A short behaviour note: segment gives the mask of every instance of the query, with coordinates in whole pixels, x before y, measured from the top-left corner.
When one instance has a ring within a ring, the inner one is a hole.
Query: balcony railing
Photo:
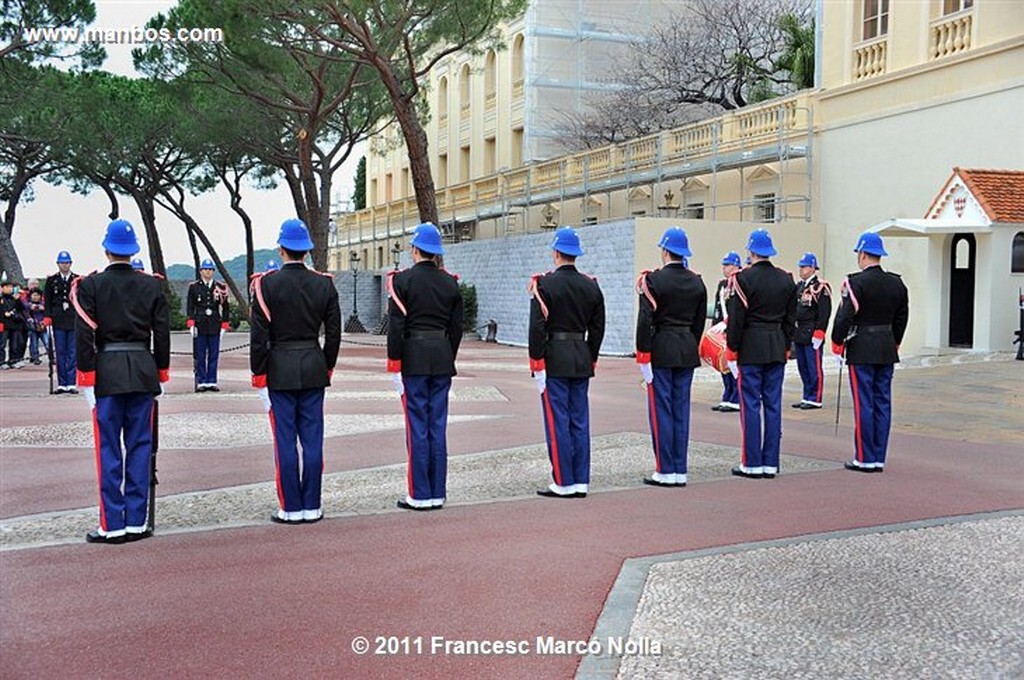
[[[855,47],[853,58],[853,81],[859,81],[884,74],[886,70],[888,36],[883,36],[868,42],[862,43]]]
[[[760,159],[740,162],[761,162],[788,152],[789,144],[795,144],[794,149],[803,149],[812,124],[809,93],[797,94],[730,112],[718,117],[640,138],[509,170],[437,190],[438,211],[447,216],[457,213],[468,216],[512,204],[531,204],[546,194],[560,194],[590,183],[609,185],[629,174],[661,176],[670,169],[677,176],[686,175],[686,168],[711,167],[726,157]],[[382,237],[382,216],[388,214],[386,205],[337,217],[340,238],[356,241]],[[398,215],[407,215],[407,227],[414,225],[417,214],[414,197],[391,203],[387,233],[399,228]],[[371,236],[370,225],[376,225],[375,236]]]
[[[972,40],[972,22],[973,12],[971,9],[942,17],[932,22],[930,27],[929,48],[929,59],[938,59],[962,52],[970,49]]]

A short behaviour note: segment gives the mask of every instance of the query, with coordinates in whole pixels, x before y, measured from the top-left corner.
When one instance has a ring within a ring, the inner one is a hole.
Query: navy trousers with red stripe
[[[195,352],[194,358],[196,375],[196,383],[201,384],[217,384],[220,341],[219,333],[208,335],[200,333],[196,337],[194,342]]]
[[[891,424],[891,387],[893,372],[893,364],[859,364],[849,366],[855,418],[855,429],[854,433],[856,457],[856,462],[868,467],[884,467]]]
[[[278,497],[281,509],[286,512],[315,511],[321,509],[321,491],[323,467],[324,416],[323,412],[324,388],[300,390],[269,390],[271,405],[271,422],[274,438]],[[302,447],[300,471],[298,445]]]
[[[122,532],[127,526],[141,528],[147,526],[150,462],[152,451],[152,415],[154,395],[150,393],[129,393],[97,397],[93,415],[100,497],[100,529],[106,532]],[[122,456],[122,437],[125,451]]]
[[[690,402],[693,368],[660,369],[653,368],[654,381],[648,387],[648,411],[656,462],[656,472],[664,474],[686,474],[689,434]]]
[[[415,500],[445,500],[446,494],[447,452],[446,433],[448,410],[448,401],[452,380],[451,376],[441,375],[403,375],[404,394],[403,403],[406,419],[408,462],[408,495]]]
[[[76,366],[77,366],[75,329],[69,329],[53,328],[56,371],[59,386],[74,387],[76,383]]]
[[[779,465],[782,426],[781,411],[782,390],[786,364],[777,362],[769,364],[739,364],[739,386],[741,397],[742,460],[741,464],[747,468],[768,468],[765,472],[775,473]],[[762,409],[764,417],[764,425],[762,434]]]
[[[547,377],[546,390],[541,396],[546,438],[554,483],[563,486],[579,484],[589,484],[590,474],[590,442],[588,394],[589,378],[569,378]]]
[[[722,374],[723,388],[723,392],[721,402],[738,405],[740,400],[738,391],[737,382],[730,371]]]
[[[822,348],[815,350],[812,344],[804,344],[796,343],[794,347],[799,371],[803,386],[802,400],[806,401],[821,404],[823,399],[823,393]]]

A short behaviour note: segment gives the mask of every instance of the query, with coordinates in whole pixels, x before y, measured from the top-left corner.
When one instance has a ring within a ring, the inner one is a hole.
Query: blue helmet
[[[411,245],[426,253],[436,255],[443,255],[445,251],[443,250],[441,233],[437,226],[429,222],[418,224],[414,229]]]
[[[884,250],[882,238],[877,233],[871,232],[866,232],[861,234],[855,247],[853,252],[864,252],[871,255],[878,256],[885,256],[889,254]]]
[[[203,270],[203,269],[214,270],[215,268],[214,263],[209,259],[203,259],[200,265],[200,269]]]
[[[668,228],[664,233],[658,245],[673,254],[684,257],[693,255],[688,246],[688,238],[686,232],[679,226]]]
[[[809,252],[804,254],[801,258],[798,263],[798,267],[810,267],[815,269],[819,268],[817,259],[814,253]]]
[[[144,271],[144,264],[141,258],[133,258],[131,261],[131,265],[134,270],[140,271]]]
[[[134,228],[127,220],[120,219],[109,222],[102,245],[105,250],[115,255],[122,256],[128,256],[136,254],[140,249]]]
[[[313,249],[314,245],[311,240],[307,226],[301,219],[293,218],[282,223],[277,244],[287,250],[299,252],[307,252]]]
[[[739,267],[742,265],[741,259],[739,254],[734,251],[729,251],[723,258],[721,262],[722,265],[731,265]]]
[[[776,255],[777,252],[773,245],[770,233],[765,229],[755,229],[750,235],[747,245],[747,250],[761,257],[770,257]]]
[[[566,226],[561,226],[556,231],[551,246],[552,249],[565,255],[575,257],[582,256],[584,252],[581,246],[578,234],[572,227]]]
[[[266,264],[265,272],[277,271],[280,267],[277,261],[273,259],[269,259]]]
[[[68,251],[60,251],[56,258],[56,264],[62,264],[66,263],[68,264],[72,263],[72,257]]]

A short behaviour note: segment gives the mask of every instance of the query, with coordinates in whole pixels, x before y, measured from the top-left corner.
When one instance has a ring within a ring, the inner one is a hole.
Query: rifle
[[[198,383],[198,362],[199,362],[197,346],[197,336],[192,336],[192,343],[193,365],[193,382],[194,392],[199,392]]]
[[[49,389],[49,394],[52,395],[55,393],[54,382],[55,356],[55,348],[54,335],[52,326],[47,325],[47,349],[48,367]]]
[[[857,334],[856,327],[851,327],[843,343],[843,350],[839,356],[842,362],[839,367],[837,382],[837,387],[836,410],[834,435],[838,436],[838,431],[840,419],[840,402],[841,398],[843,369],[844,365],[849,373],[849,367],[845,360],[845,355],[847,344]]]
[[[150,530],[155,531],[156,525],[156,505],[155,500],[156,496],[157,474],[157,454],[159,447],[159,400],[154,398],[153,403],[151,425],[152,439],[150,469],[149,500],[148,517],[149,515],[149,526]]]

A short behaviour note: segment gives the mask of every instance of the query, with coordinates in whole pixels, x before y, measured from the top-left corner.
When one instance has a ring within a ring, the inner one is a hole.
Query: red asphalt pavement
[[[896,428],[890,446],[890,463],[884,475],[863,475],[840,470],[779,476],[775,481],[732,479],[693,484],[684,490],[645,488],[592,494],[585,500],[534,499],[463,505],[474,500],[453,498],[443,513],[399,513],[327,519],[316,525],[289,527],[276,525],[165,535],[127,546],[76,545],[0,552],[0,674],[3,678],[281,676],[368,678],[385,677],[564,678],[573,675],[579,656],[537,656],[532,649],[538,635],[567,640],[588,639],[624,558],[922,519],[1024,507],[1024,461],[1017,446],[903,434]],[[90,450],[3,449],[2,517],[92,505],[95,485]],[[543,441],[535,392],[525,371],[465,370],[461,375],[498,387],[510,402],[452,402],[451,414],[502,413],[505,420],[453,425],[448,432],[453,455]],[[268,450],[255,447],[225,451],[162,452],[160,494],[263,481],[272,473]],[[630,359],[603,359],[591,391],[593,434],[643,430],[645,419],[635,366]],[[850,456],[850,429],[833,436],[830,413],[787,410],[783,452],[839,462]],[[404,461],[401,431],[333,438],[327,445],[327,472]],[[3,425],[83,419],[84,406],[51,411],[43,407],[71,397],[13,403],[7,394],[24,392],[29,376],[0,377]],[[717,398],[718,384],[695,386],[692,438],[736,446],[737,417],[706,410]],[[524,656],[429,654],[431,635],[454,640],[528,640],[531,654]],[[423,637],[424,654],[374,655],[376,636]],[[330,413],[395,413],[395,402],[327,401]],[[467,354],[474,361],[503,360],[526,352],[472,343]],[[212,407],[218,412],[258,412],[258,405],[224,400]],[[380,358],[381,349],[345,346],[344,357]],[[181,412],[200,412],[201,397],[166,404]],[[370,639],[370,654],[355,655],[351,642],[359,635]],[[896,382],[896,413],[900,407],[900,372]],[[243,367],[239,357],[228,358],[229,367]],[[787,396],[797,393],[794,381],[787,381]],[[362,389],[382,389],[386,383],[367,383]]]

